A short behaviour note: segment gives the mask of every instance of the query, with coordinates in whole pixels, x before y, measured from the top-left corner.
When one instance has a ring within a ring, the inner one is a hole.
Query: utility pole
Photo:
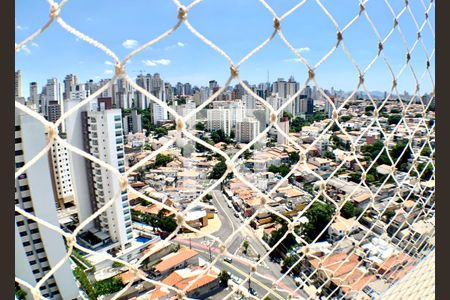
[[[189,239],[189,243],[190,249],[192,249],[192,245],[191,236]]]
[[[209,250],[209,260],[211,263],[212,259],[211,246],[210,244],[208,248]]]

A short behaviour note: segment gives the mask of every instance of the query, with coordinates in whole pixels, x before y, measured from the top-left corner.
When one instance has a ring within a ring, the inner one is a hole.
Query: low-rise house
[[[338,215],[335,220],[328,228],[328,233],[331,240],[334,241],[338,240],[345,236],[347,236],[357,231],[360,225],[358,221],[357,222],[355,217],[348,219],[345,218],[339,215]]]
[[[186,289],[186,297],[193,299],[204,299],[217,292],[220,288],[220,280],[217,273],[213,271],[203,274],[204,270],[203,268],[195,267],[197,268],[189,267],[172,272],[169,276],[162,280],[162,284],[168,285],[180,290]],[[154,299],[171,299],[177,296],[175,292],[164,287],[159,286],[145,295],[147,300]]]
[[[158,279],[159,278],[164,277],[175,270],[183,268],[189,265],[193,264],[198,265],[198,252],[194,250],[187,248],[181,248],[176,252],[168,255],[162,258],[160,262],[154,265],[154,272]]]

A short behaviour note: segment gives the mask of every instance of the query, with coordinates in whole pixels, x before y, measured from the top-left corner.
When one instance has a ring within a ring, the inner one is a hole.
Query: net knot
[[[55,140],[58,134],[58,129],[52,124],[53,125],[49,125],[51,124],[47,125],[47,131],[48,137],[50,141],[51,142]]]
[[[183,119],[179,117],[177,117],[176,122],[176,130],[179,132],[183,131],[185,128],[185,123]]]
[[[343,37],[342,32],[338,31],[337,34],[337,39],[338,45],[343,39]]]
[[[128,178],[125,176],[121,176],[119,179],[119,181],[120,187],[122,191],[126,190],[128,185]]]
[[[180,6],[182,7],[179,7],[178,12],[178,19],[182,21],[185,21],[186,20],[187,10],[184,6]]]
[[[383,44],[384,43],[380,42],[378,44],[378,50],[380,53],[383,49]]]
[[[69,248],[73,248],[76,243],[76,240],[74,236],[70,235],[71,236],[66,236],[65,239],[66,239],[66,243]]]
[[[315,75],[314,71],[311,69],[309,69],[308,72],[308,76],[309,80],[310,80],[314,79]]]
[[[234,78],[238,76],[238,68],[237,70],[236,66],[231,66],[230,69],[230,73],[232,78]]]
[[[185,296],[186,296],[184,291],[177,291],[177,293],[176,298],[180,300],[182,299],[186,299]]]
[[[271,112],[270,117],[270,124],[272,125],[276,123],[277,121],[277,114],[275,112]]]
[[[338,118],[338,113],[336,109],[334,109],[332,115],[333,120],[335,120],[335,122]]]
[[[379,116],[379,110],[377,109],[376,111],[375,109],[373,113],[375,118],[378,118]]]
[[[115,66],[115,72],[116,76],[119,76],[124,74],[125,72],[125,66],[121,65],[120,63],[116,63]]]
[[[234,163],[231,161],[230,160],[226,160],[226,164],[227,168],[228,171],[233,172],[235,167]]]
[[[226,248],[225,244],[222,243],[219,247],[219,249],[222,254],[225,253],[226,249]]]
[[[280,28],[280,20],[278,18],[274,18],[274,23],[273,25],[275,30],[278,31]]]
[[[52,5],[51,3],[49,16],[52,20],[53,19],[59,16],[60,12],[60,8],[58,4],[57,3],[53,3]]]
[[[397,18],[394,18],[394,28],[398,26],[398,22]]]
[[[366,180],[366,172],[363,172],[361,175],[361,180],[364,181]]]
[[[260,201],[261,203],[261,205],[265,205],[267,203],[267,199],[264,197],[262,197]]]
[[[176,216],[176,221],[177,225],[182,226],[184,224],[185,218],[183,214],[184,213],[177,213]]]
[[[364,75],[360,74],[359,77],[359,85],[363,84],[364,82]]]

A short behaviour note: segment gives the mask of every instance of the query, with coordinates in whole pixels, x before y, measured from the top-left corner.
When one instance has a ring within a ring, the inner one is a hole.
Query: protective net
[[[250,262],[239,283],[230,280],[228,292],[224,299],[235,297],[265,298],[334,299],[355,299],[376,298],[383,294],[376,289],[381,285],[390,286],[403,279],[408,283],[412,276],[404,276],[413,270],[420,275],[432,280],[430,284],[420,286],[420,292],[406,296],[405,290],[411,289],[409,284],[398,284],[387,290],[386,299],[424,299],[434,293],[434,274],[423,267],[415,269],[416,264],[434,250],[435,168],[434,74],[430,69],[434,61],[435,49],[427,49],[422,37],[425,31],[434,38],[434,28],[429,16],[435,9],[434,2],[417,1],[423,9],[420,20],[412,11],[410,1],[405,0],[402,9],[396,13],[388,0],[383,1],[392,15],[392,26],[386,36],[380,35],[366,7],[368,1],[354,1],[360,10],[345,26],[341,26],[320,0],[301,1],[280,17],[265,0],[255,1],[255,5],[263,5],[272,15],[273,30],[267,38],[237,63],[226,53],[195,28],[189,21],[188,13],[203,1],[197,0],[186,6],[174,0],[176,24],[165,32],[131,52],[122,60],[106,46],[74,28],[63,20],[61,12],[69,0],[64,0],[58,3],[48,0],[50,11],[48,23],[15,46],[17,52],[52,26],[60,26],[68,32],[104,52],[115,61],[115,73],[113,78],[88,97],[62,114],[57,121],[51,122],[22,103],[15,101],[15,109],[36,119],[45,126],[48,143],[35,157],[16,170],[15,178],[22,176],[34,164],[47,155],[55,143],[109,171],[120,184],[121,189],[175,215],[177,227],[171,234],[156,243],[153,248],[131,263],[104,252],[97,252],[77,243],[77,236],[86,225],[98,218],[116,202],[121,201],[122,192],[118,192],[88,218],[84,220],[70,233],[51,223],[16,205],[15,212],[63,236],[67,247],[67,255],[51,268],[35,285],[16,277],[15,281],[25,290],[29,290],[35,299],[44,298],[39,288],[73,255],[75,249],[119,263],[129,268],[131,279],[112,299],[119,299],[138,280],[163,288],[178,298],[185,298],[191,287],[208,274],[226,257],[237,257],[228,250],[235,241],[254,234],[261,215],[268,215],[280,224],[274,235],[254,237],[262,247],[255,250],[257,258]],[[98,97],[119,79],[124,80],[138,92],[165,109],[175,120],[177,135],[122,172],[94,155],[75,147],[59,136],[59,126],[72,115]],[[229,62],[229,76],[225,84],[200,105],[183,115],[178,113],[164,101],[140,86],[127,73],[124,66],[133,57],[177,31],[180,26],[185,26],[195,36]],[[182,210],[158,201],[130,185],[130,175],[139,171],[160,154],[173,148],[178,136],[189,139],[218,155],[226,166],[226,171],[208,186]],[[188,125],[187,121],[216,100],[233,80],[239,83],[247,94],[255,98],[265,109],[269,116],[269,125],[251,141],[232,155],[196,136]],[[256,94],[240,76],[239,71],[243,64],[272,41],[277,35],[306,68],[305,80],[300,89],[276,109],[266,100]],[[209,247],[215,249],[214,254],[206,263],[199,276],[181,289],[151,277],[140,270],[144,261],[154,253],[176,242],[177,235],[186,230],[196,233],[210,241]],[[200,230],[187,221],[186,212],[198,204],[209,194],[227,189],[232,184],[242,184],[259,202],[243,221],[224,239]],[[283,34],[282,23],[308,2],[313,2],[322,10],[336,30],[335,44],[324,57],[314,65],[310,64]],[[243,169],[242,158],[271,130],[275,130],[298,155],[298,159],[286,174],[277,180],[271,188],[262,188]],[[302,145],[283,128],[279,120],[285,110],[309,85],[315,86],[329,108],[331,117],[324,122],[322,128],[310,144]],[[340,48],[354,65],[358,81],[352,94],[338,104],[321,87],[315,77],[317,70]],[[379,44],[363,46],[373,49],[374,59],[363,69],[345,46],[347,31],[358,23],[361,18],[367,21]],[[301,185],[308,198],[300,209],[294,209],[289,213],[281,213],[272,205],[290,179],[301,176],[313,184]],[[383,100],[374,99],[365,87],[365,76],[377,61],[382,61],[387,68],[386,74],[393,82]],[[326,177],[320,170],[329,166],[326,160],[315,159],[315,164],[311,164],[311,155],[332,134],[335,144],[344,143],[343,155],[337,159]],[[361,129],[356,131],[349,128],[343,118],[353,106],[360,105],[355,99],[357,91],[363,91],[367,96],[371,108]],[[395,74],[383,49],[396,32],[401,39],[405,49],[397,55],[404,58],[404,66]],[[285,270],[279,278],[269,278],[262,272],[273,255],[283,251],[283,266]],[[405,99],[397,89],[397,81],[407,72],[411,73],[415,83],[414,94]],[[412,20],[418,35],[411,47],[401,29],[403,19]],[[252,296],[245,286],[250,284],[263,285],[261,281],[270,282],[270,286],[265,285],[265,295]],[[425,57],[423,74],[417,74],[412,59],[418,51]],[[350,164],[360,172],[350,181],[341,176]],[[379,134],[381,143],[367,144],[367,134],[375,129]],[[359,212],[348,216],[349,207],[364,202]],[[429,80],[432,90],[422,91],[419,84]],[[325,247],[324,236],[333,241],[332,246]],[[294,276],[296,284],[292,289],[286,282],[292,281]],[[318,214],[327,216],[318,221]],[[394,106],[397,118],[392,117]]]

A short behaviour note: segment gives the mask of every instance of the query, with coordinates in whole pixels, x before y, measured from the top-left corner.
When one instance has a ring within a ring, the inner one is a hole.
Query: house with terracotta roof
[[[162,258],[160,262],[154,265],[154,272],[156,276],[160,278],[164,277],[175,270],[183,268],[189,265],[193,264],[198,265],[198,252],[194,250],[187,248],[181,248],[176,252],[172,253]]]
[[[221,288],[220,284],[220,280],[217,273],[213,271],[211,271],[203,275],[204,269],[199,267],[190,267],[181,269],[174,271],[162,281],[162,283],[177,289],[182,290],[186,289],[186,297],[196,299],[204,299],[216,293]],[[176,296],[175,291],[165,287],[157,286],[155,289],[146,294],[146,300],[161,299],[171,299]]]
[[[366,269],[361,262],[361,257],[354,253],[347,253],[343,252],[328,255],[324,255],[320,257],[309,257],[307,260],[307,264],[309,263],[310,272],[316,271],[315,275],[319,282],[325,283],[323,290],[339,298],[344,296],[347,297],[353,293],[360,291],[371,282],[377,279],[377,277]],[[352,298],[343,298],[347,300]]]

